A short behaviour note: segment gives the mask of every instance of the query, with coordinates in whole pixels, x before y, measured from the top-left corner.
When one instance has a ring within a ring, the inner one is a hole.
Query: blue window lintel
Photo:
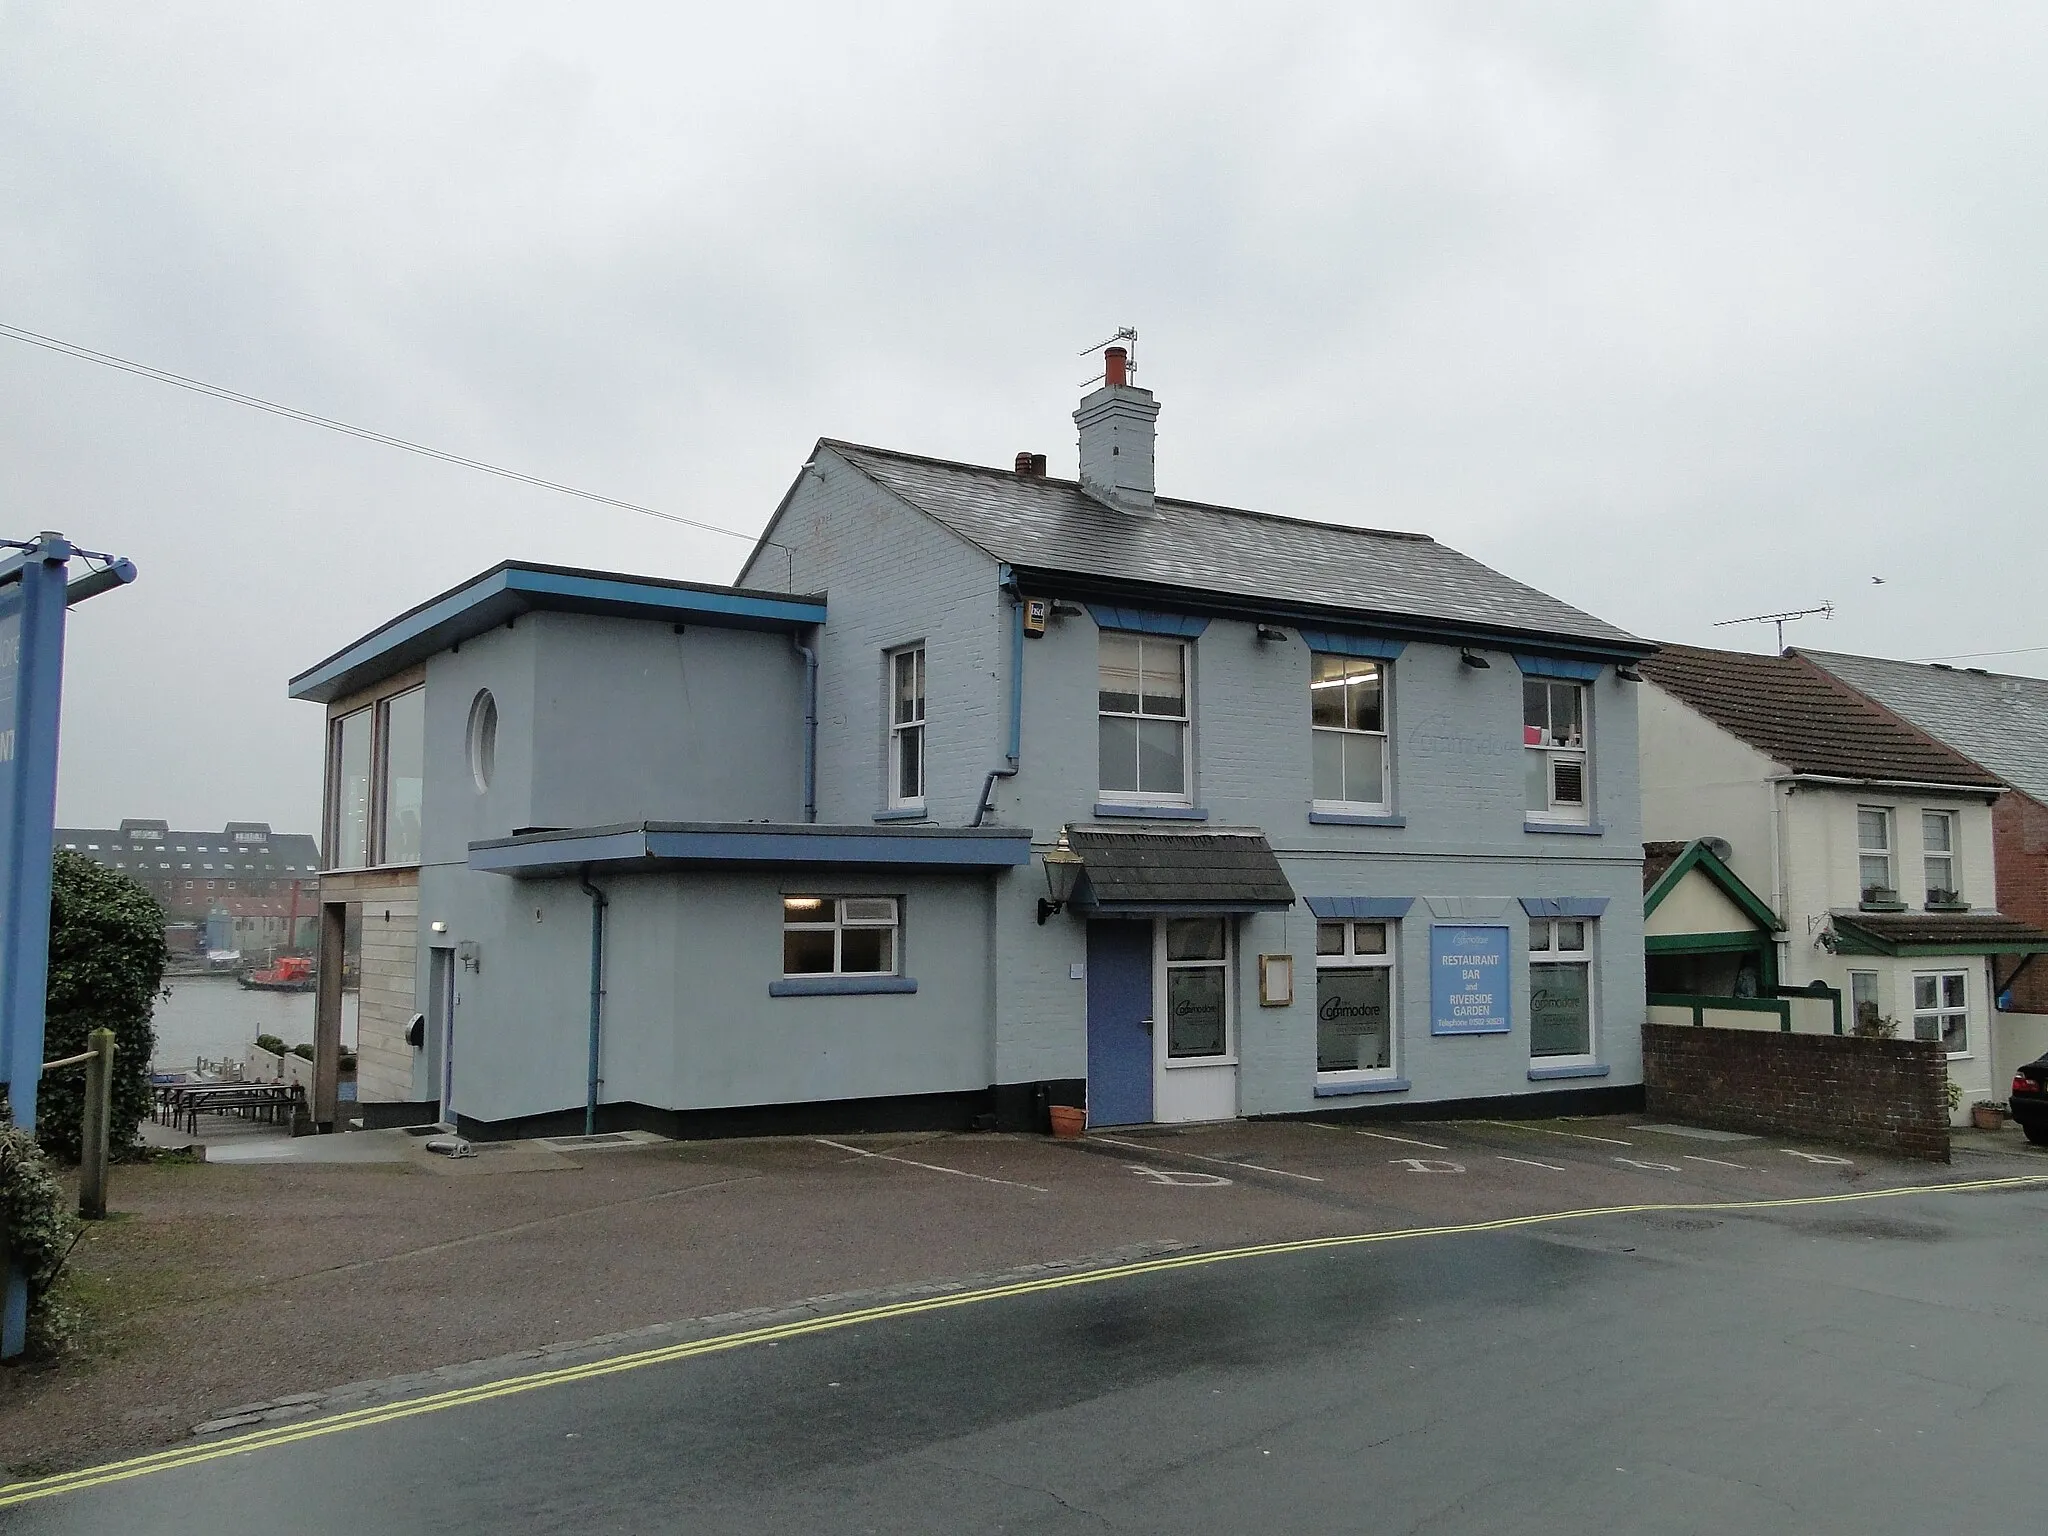
[[[1603,914],[1609,899],[1604,897],[1523,897],[1518,900],[1530,918],[1600,918]]]
[[[1415,899],[1411,897],[1343,897],[1309,896],[1302,899],[1316,918],[1332,920],[1353,919],[1381,919],[1398,921],[1406,916]]]

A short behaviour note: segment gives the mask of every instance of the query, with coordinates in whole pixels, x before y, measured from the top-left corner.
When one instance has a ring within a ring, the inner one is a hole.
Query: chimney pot
[[[1124,387],[1127,382],[1127,349],[1121,346],[1112,346],[1105,350],[1105,384],[1111,387]]]
[[[1048,471],[1048,458],[1046,454],[1020,450],[1015,456],[1014,467],[1015,473],[1020,477],[1045,477]]]

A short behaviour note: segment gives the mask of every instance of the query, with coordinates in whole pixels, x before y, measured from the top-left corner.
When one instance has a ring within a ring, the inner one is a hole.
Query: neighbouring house
[[[1641,737],[1644,826],[1653,841],[1726,840],[1726,865],[1784,925],[1773,951],[1778,986],[1798,990],[1817,982],[1843,993],[1850,1028],[1889,1021],[1901,1036],[1944,1042],[1965,1118],[1970,1101],[2003,1093],[1995,1079],[1997,957],[2048,952],[2048,932],[1997,909],[1992,810],[2007,791],[2002,778],[1796,655],[1770,656],[1669,645],[1642,665]]]
[[[1634,664],[1652,646],[1420,535],[1308,522],[1159,496],[1154,483],[1155,402],[1115,351],[1078,412],[1079,478],[1055,479],[1033,453],[1000,470],[821,439],[732,588],[508,563],[392,621],[291,682],[329,712],[324,913],[332,943],[351,905],[364,919],[360,1091],[366,1124],[434,1114],[481,1136],[642,1127],[683,1135],[804,1127],[1041,1126],[1048,1103],[1083,1104],[1093,1125],[1471,1106],[1555,1110],[1639,1103],[1644,992]]]
[[[175,953],[235,949],[250,958],[310,946],[318,919],[320,857],[316,838],[305,834],[275,833],[266,822],[229,822],[221,831],[176,831],[164,820],[124,819],[116,829],[56,829],[54,845],[123,872],[150,891],[165,911],[166,946]]]

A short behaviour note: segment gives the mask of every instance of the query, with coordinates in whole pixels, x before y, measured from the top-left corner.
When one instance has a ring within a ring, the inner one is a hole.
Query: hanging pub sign
[[[1509,930],[1506,926],[1441,924],[1431,926],[1431,1033],[1437,1035],[1502,1033],[1511,1030],[1508,984]]]

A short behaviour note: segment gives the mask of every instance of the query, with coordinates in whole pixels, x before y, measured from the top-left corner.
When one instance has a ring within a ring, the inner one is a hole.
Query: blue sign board
[[[67,605],[133,579],[134,567],[124,560],[87,555],[101,567],[76,585],[68,584],[68,562],[80,552],[59,534],[46,533],[30,543],[0,542],[14,552],[0,559],[0,1082],[6,1086],[11,1121],[32,1132],[44,1055],[51,864],[57,776],[59,710]],[[0,1359],[22,1350],[27,1298],[23,1275],[14,1270],[4,1277],[4,1298],[0,1298]]]
[[[1437,1035],[1503,1033],[1511,1029],[1509,1002],[1509,928],[1495,925],[1431,925],[1431,1033]]]

